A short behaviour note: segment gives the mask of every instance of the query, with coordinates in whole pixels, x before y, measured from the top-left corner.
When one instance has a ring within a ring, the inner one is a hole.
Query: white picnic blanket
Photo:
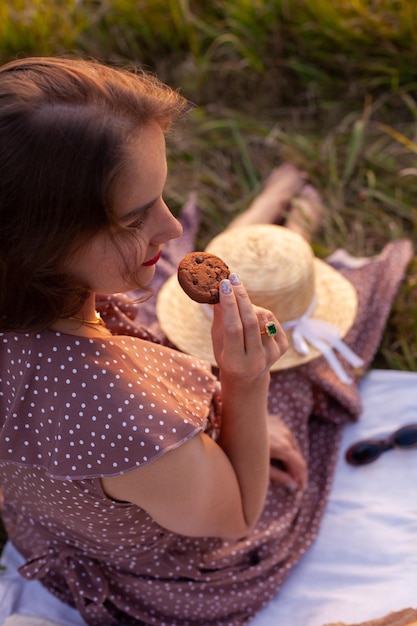
[[[417,373],[374,370],[365,377],[360,386],[364,409],[360,421],[345,427],[333,487],[317,540],[293,571],[274,600],[252,621],[250,626],[319,626],[331,622],[362,622],[407,607],[417,607],[417,450],[391,450],[374,463],[358,468],[352,468],[344,461],[344,452],[351,443],[370,436],[387,435],[403,425],[417,422]],[[0,626],[48,626],[51,622],[64,626],[85,626],[77,612],[58,601],[37,582],[27,582],[20,578],[16,569],[23,560],[9,543],[5,548],[1,561],[6,570],[0,577]]]

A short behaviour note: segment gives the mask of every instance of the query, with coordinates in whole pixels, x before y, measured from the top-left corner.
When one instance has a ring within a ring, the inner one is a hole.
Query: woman
[[[4,519],[9,538],[26,561],[19,571],[28,579],[38,578],[51,593],[76,608],[89,625],[135,624],[244,624],[270,598],[315,535],[325,499],[319,504],[310,496],[302,502],[307,488],[307,419],[300,408],[298,433],[293,432],[275,415],[270,415],[271,367],[285,352],[288,341],[273,313],[252,305],[236,274],[221,284],[220,303],[214,307],[212,338],[218,369],[218,379],[206,363],[158,343],[156,336],[136,322],[119,293],[148,288],[165,244],[181,235],[181,227],[162,199],[166,176],[165,133],[188,106],[183,98],[147,75],[122,72],[88,61],[36,58],[15,61],[0,69],[0,331],[0,401],[1,405],[0,478],[4,491]],[[291,167],[275,174],[262,198],[239,222],[273,220],[304,187],[304,175]],[[334,462],[334,439],[321,439],[331,467]],[[318,199],[307,189],[307,204],[314,218]],[[270,320],[279,330],[272,338],[260,332]],[[374,346],[382,330],[384,315],[380,312],[373,340]],[[310,493],[328,491],[328,478],[318,491],[315,475]],[[292,214],[293,228],[299,227],[296,212]],[[271,468],[270,457],[280,461]]]

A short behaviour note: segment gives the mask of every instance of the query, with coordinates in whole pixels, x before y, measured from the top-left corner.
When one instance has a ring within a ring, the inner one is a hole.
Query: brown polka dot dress
[[[273,374],[269,397],[269,411],[280,415],[295,434],[309,463],[309,486],[301,498],[271,483],[263,514],[252,534],[239,541],[187,537],[168,532],[137,506],[108,499],[101,488],[100,477],[116,475],[140,467],[204,430],[215,432],[218,382],[205,363],[182,354],[166,344],[155,320],[152,301],[134,307],[121,298],[103,298],[98,304],[114,337],[99,339],[76,337],[49,331],[16,335],[9,333],[0,335],[0,478],[5,497],[3,515],[9,537],[26,560],[20,571],[25,578],[40,580],[49,591],[76,608],[90,626],[136,625],[177,626],[244,625],[279,591],[280,586],[316,536],[331,484],[342,425],[358,417],[361,409],[357,385],[342,385],[322,357],[302,367]],[[409,242],[390,243],[380,255],[358,269],[341,269],[359,291],[358,319],[345,340],[369,365],[377,348],[394,297],[411,253]],[[175,269],[185,250],[184,246],[168,247],[155,284]]]

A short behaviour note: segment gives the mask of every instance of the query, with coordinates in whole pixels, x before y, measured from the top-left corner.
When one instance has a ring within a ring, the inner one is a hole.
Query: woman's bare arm
[[[212,334],[215,354],[219,365],[223,404],[221,431],[217,443],[204,434],[200,434],[141,469],[116,477],[101,479],[107,494],[114,499],[132,502],[144,509],[161,525],[172,531],[193,536],[217,536],[225,538],[239,538],[248,533],[256,522],[263,508],[269,477],[269,446],[267,400],[270,367],[286,350],[286,338],[272,314],[262,309],[253,307],[242,285],[231,287],[227,280],[225,292],[221,293],[221,301],[215,308]],[[275,321],[278,331],[274,339],[259,333],[266,319]]]

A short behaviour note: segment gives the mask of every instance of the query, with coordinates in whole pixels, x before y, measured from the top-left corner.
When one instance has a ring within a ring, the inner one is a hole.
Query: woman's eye
[[[144,224],[144,220],[141,218],[142,219],[138,219],[131,223],[130,223],[128,227],[134,229],[140,229],[142,228]]]

